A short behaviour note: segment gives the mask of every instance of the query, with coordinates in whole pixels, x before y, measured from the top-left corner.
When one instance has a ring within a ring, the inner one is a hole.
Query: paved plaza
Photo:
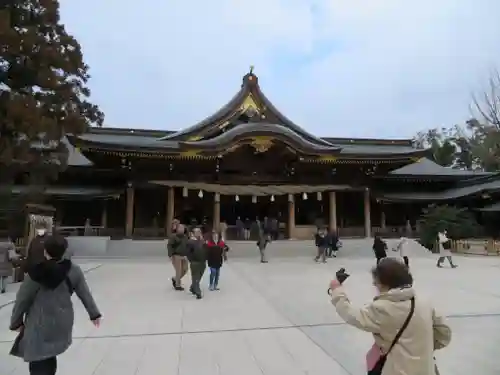
[[[79,302],[75,301],[76,311],[75,338],[72,348],[60,358],[60,374],[87,375],[236,375],[339,375],[364,374],[364,355],[372,342],[371,336],[346,325],[338,317],[326,294],[328,283],[339,266],[345,266],[352,274],[346,285],[353,302],[359,305],[373,297],[369,268],[373,262],[369,257],[348,257],[346,248],[340,258],[330,260],[328,264],[316,264],[308,257],[273,258],[269,264],[259,264],[254,246],[248,245],[256,256],[230,260],[222,269],[220,291],[208,292],[207,287],[208,274],[204,275],[205,299],[197,301],[187,292],[173,292],[169,279],[172,269],[166,258],[100,260],[101,267],[96,267],[96,261],[83,261],[89,270],[87,277],[104,317],[100,330],[93,327]],[[436,269],[434,257],[412,257],[412,267],[419,296],[431,299],[439,311],[447,315],[453,330],[452,344],[436,355],[442,374],[467,375],[474,373],[485,375],[500,375],[500,288],[500,259],[484,257],[457,257],[458,269]],[[7,355],[15,335],[7,330],[11,306],[0,308],[0,375],[27,375],[27,366],[21,361]]]

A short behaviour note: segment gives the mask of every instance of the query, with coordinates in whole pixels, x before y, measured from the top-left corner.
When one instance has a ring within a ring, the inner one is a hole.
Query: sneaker
[[[211,286],[209,286],[209,290],[212,291],[216,290],[215,289],[215,287]]]
[[[216,287],[215,286],[213,290],[218,291],[220,290],[217,286]]]
[[[451,268],[457,268],[459,266],[455,265],[452,265]]]
[[[189,290],[190,293],[194,295],[196,294],[194,291],[193,287],[190,287]]]
[[[201,294],[197,294],[196,297],[196,299],[199,299],[197,300],[202,299],[202,295]]]

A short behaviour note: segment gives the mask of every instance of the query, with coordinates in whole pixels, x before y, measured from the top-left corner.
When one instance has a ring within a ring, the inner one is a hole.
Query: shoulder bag
[[[399,340],[406,329],[414,313],[415,305],[415,300],[414,296],[411,300],[411,304],[410,311],[407,317],[402,326],[396,335],[389,348],[386,353],[382,354],[377,361],[373,368],[368,370],[367,375],[381,375],[382,371],[387,359],[388,355]]]

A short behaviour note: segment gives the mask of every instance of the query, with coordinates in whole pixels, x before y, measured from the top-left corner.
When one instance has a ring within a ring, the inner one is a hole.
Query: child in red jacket
[[[220,274],[220,269],[222,266],[223,262],[227,260],[227,254],[228,248],[219,233],[213,232],[209,237],[206,242],[207,250],[207,263],[210,270],[210,281],[209,290],[219,290],[218,285]]]

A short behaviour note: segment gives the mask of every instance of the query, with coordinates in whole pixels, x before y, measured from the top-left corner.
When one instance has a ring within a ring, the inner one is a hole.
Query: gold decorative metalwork
[[[255,137],[251,139],[250,145],[254,148],[256,153],[262,153],[266,152],[273,146],[274,142],[273,143],[273,138],[269,137],[265,137],[264,136],[260,137]]]
[[[328,155],[322,155],[324,156],[320,156],[317,158],[319,163],[334,163],[336,162],[338,158],[334,156]]]
[[[195,157],[200,156],[201,151],[199,150],[187,150],[189,151],[184,151],[179,154],[179,156],[184,157]]]
[[[195,141],[199,141],[199,140],[203,139],[202,135],[196,135],[189,137],[187,141],[191,141],[191,142]]]
[[[250,108],[254,110],[258,113],[260,113],[261,110],[259,105],[256,102],[251,93],[249,93],[245,99],[243,101],[240,107],[240,108],[243,113],[247,111]]]
[[[242,145],[241,143],[237,143],[227,148],[217,156],[223,156],[230,153],[235,151],[237,149],[241,147]]]

